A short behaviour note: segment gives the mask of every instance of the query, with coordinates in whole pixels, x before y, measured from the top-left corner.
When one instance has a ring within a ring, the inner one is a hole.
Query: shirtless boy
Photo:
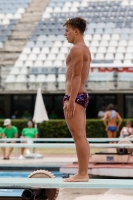
[[[78,161],[79,168],[77,174],[69,178],[64,179],[65,182],[86,182],[89,180],[88,173],[88,167],[90,151],[89,145],[86,136],[86,109],[89,102],[89,97],[85,88],[85,84],[89,74],[90,65],[91,59],[91,55],[89,50],[85,43],[83,38],[83,34],[86,28],[86,21],[79,17],[78,17],[67,20],[64,25],[65,27],[65,32],[64,34],[68,42],[73,44],[67,56],[66,61],[67,68],[66,71],[66,88],[65,95],[63,99],[64,105],[63,110],[64,108],[64,114],[67,125],[75,142]]]

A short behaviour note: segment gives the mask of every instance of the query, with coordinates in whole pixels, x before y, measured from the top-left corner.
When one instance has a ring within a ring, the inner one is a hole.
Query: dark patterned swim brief
[[[75,102],[79,104],[85,108],[87,108],[89,101],[89,97],[88,93],[84,92],[82,93],[78,93],[76,97]],[[70,95],[65,95],[63,99],[63,104],[65,101],[69,101]]]

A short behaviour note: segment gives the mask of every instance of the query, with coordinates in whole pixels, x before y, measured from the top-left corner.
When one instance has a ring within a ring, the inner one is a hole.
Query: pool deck
[[[79,189],[60,189],[59,195],[57,198],[57,200],[104,200],[123,200],[127,199],[129,200],[133,200],[133,190],[131,189],[81,189],[77,188]],[[47,155],[45,154],[43,158],[29,159],[19,160],[18,157],[16,157],[12,155],[10,160],[3,160],[1,156],[0,159],[0,168],[1,172],[3,169],[19,169],[17,170],[27,167],[28,169],[32,169],[34,167],[37,169],[43,169],[52,167],[51,168],[51,169],[55,167],[59,168],[64,165],[72,164],[73,162],[77,161],[77,159],[76,155],[50,155],[52,154]],[[99,179],[101,178],[100,176]]]

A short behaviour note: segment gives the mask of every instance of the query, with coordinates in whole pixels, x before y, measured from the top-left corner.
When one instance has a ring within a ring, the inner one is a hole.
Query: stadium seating
[[[31,1],[32,0],[0,0],[0,48],[2,48],[4,43],[7,39],[8,37],[14,29],[15,25],[19,22],[19,19],[21,19],[23,14],[25,11],[27,7]]]
[[[65,39],[64,35],[64,30],[63,23],[69,18],[73,17],[80,16],[86,19],[87,23],[87,27],[84,38],[86,43],[90,49],[92,55],[93,63],[133,63],[133,55],[132,51],[133,45],[133,25],[132,21],[133,15],[133,0],[121,0],[117,1],[113,0],[75,0],[77,1],[69,0],[51,0],[49,3],[33,33],[13,67],[6,81],[13,80],[15,79],[17,83],[20,77],[13,76],[19,72],[23,77],[25,73],[21,71],[21,68],[25,68],[30,67],[30,76],[29,81],[31,82],[34,80],[36,83],[41,82],[52,83],[52,87],[54,88],[53,83],[57,81],[61,82],[65,82],[64,69],[65,65],[64,61],[67,54],[71,46]],[[26,6],[30,1],[26,0],[18,0],[19,4],[14,3],[15,7],[13,7],[10,14],[8,7],[7,6],[0,17],[1,23],[0,28],[1,30],[3,25],[8,24],[10,18],[10,28],[13,23],[17,23],[17,19],[20,17]],[[58,68],[58,72],[62,74],[56,78],[52,73],[52,71],[49,71],[49,77],[48,74],[47,68]],[[7,35],[5,34],[0,40],[0,48],[2,45],[4,40],[6,39]],[[9,27],[6,31],[7,34],[11,33]],[[17,4],[19,7],[20,3],[22,5],[22,9],[18,9]],[[23,79],[21,75],[21,81],[24,81],[24,77]],[[17,1],[11,0],[12,3]],[[51,84],[47,87],[50,88]],[[2,17],[6,15],[6,18]],[[4,5],[4,0],[2,1]],[[11,19],[13,21],[11,24]],[[63,88],[61,84],[61,88]]]

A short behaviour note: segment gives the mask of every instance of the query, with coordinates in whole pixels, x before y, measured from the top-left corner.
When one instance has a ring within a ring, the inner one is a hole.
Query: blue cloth
[[[108,130],[112,132],[113,132],[117,131],[117,127],[115,126],[108,126]]]
[[[116,111],[114,110],[113,109],[110,117],[110,119],[113,119],[115,117]]]

